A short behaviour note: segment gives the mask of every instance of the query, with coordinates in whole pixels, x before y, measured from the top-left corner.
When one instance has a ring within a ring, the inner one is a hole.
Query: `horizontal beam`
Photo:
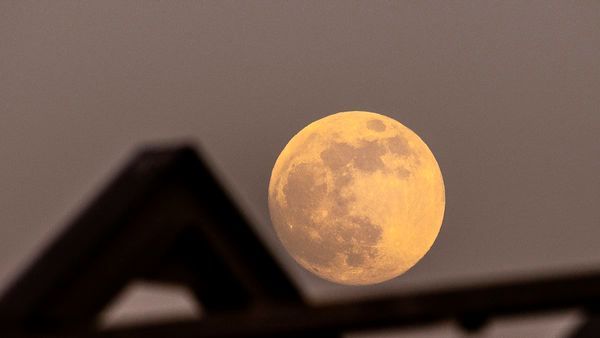
[[[281,336],[305,333],[324,332],[346,332],[350,331],[419,325],[447,319],[465,320],[472,316],[485,318],[506,315],[548,311],[579,307],[586,308],[600,302],[600,271],[594,273],[507,282],[428,292],[418,294],[311,307],[294,307],[273,309],[252,314],[239,313],[193,322],[185,322],[110,330],[98,335],[100,337],[162,337],[166,336],[189,337],[233,337],[256,336]]]
[[[111,329],[103,331],[85,333],[80,332],[76,335],[101,338],[142,337],[148,338],[159,337],[306,337],[319,333],[334,336],[342,332],[423,325],[443,320],[467,320],[471,317],[482,318],[575,308],[587,308],[600,302],[600,272],[489,284],[428,292],[416,294],[317,306],[279,306],[211,316],[205,319]]]

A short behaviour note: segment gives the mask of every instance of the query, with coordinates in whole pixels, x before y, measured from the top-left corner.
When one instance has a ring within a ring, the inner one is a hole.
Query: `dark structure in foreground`
[[[439,320],[456,319],[465,329],[474,330],[482,326],[489,317],[577,307],[588,311],[591,319],[574,333],[572,337],[600,337],[600,323],[592,320],[600,302],[600,272],[577,275],[456,288],[406,296],[319,306],[311,306],[304,302],[297,288],[276,263],[237,208],[193,149],[189,147],[151,149],[141,152],[41,256],[8,291],[0,302],[0,337],[288,337],[337,336],[346,331],[428,324]],[[128,282],[141,279],[189,286],[206,312],[202,319],[101,330],[96,325],[97,316]]]

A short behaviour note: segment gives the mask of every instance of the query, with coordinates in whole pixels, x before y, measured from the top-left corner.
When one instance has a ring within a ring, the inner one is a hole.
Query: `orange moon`
[[[440,231],[445,207],[445,193],[442,175],[436,159],[426,144],[411,130],[392,118],[369,112],[353,111],[334,114],[311,123],[295,135],[284,148],[274,165],[269,185],[268,197],[270,216],[277,235],[291,256],[304,268],[329,281],[350,285],[365,285],[383,282],[403,274],[418,262],[430,249]]]

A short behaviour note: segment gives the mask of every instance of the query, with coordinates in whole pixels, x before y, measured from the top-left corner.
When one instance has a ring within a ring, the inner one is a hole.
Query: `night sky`
[[[187,140],[199,145],[255,224],[257,230],[313,301],[434,287],[586,269],[600,263],[600,136],[600,3],[593,1],[571,2],[391,2],[383,1],[275,2],[216,1],[212,2],[124,2],[116,1],[43,3],[7,1],[0,3],[0,187],[0,284],[2,288],[114,173],[139,145],[154,142]],[[288,140],[305,125],[321,117],[346,110],[366,110],[385,114],[407,125],[426,141],[440,164],[446,187],[446,214],[441,232],[429,254],[408,273],[391,282],[368,288],[338,286],[309,275],[284,253],[271,228],[267,207],[267,188],[272,166]]]

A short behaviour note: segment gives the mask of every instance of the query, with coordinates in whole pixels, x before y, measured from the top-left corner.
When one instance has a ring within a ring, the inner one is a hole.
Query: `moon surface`
[[[327,280],[348,285],[365,285],[383,282],[403,274],[418,262],[428,251],[439,233],[445,209],[445,196],[443,179],[436,159],[425,143],[412,131],[394,119],[375,113],[354,111],[334,114],[311,123],[292,138],[280,154],[274,166],[269,185],[268,197],[270,216],[277,235],[289,253],[302,267]]]

